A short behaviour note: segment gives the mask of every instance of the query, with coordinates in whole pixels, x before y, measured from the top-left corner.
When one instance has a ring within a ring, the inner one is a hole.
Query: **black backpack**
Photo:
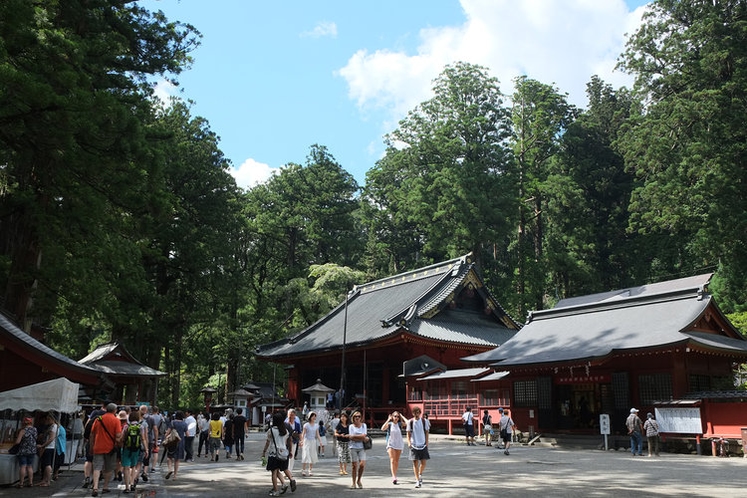
[[[140,450],[141,446],[141,429],[140,424],[132,423],[128,425],[127,432],[125,437],[124,448],[134,452]]]

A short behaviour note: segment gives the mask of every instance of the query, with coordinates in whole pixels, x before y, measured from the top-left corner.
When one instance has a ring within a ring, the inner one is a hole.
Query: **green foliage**
[[[549,270],[546,249],[547,232],[553,221],[547,214],[549,195],[557,183],[550,167],[560,147],[560,139],[576,115],[576,110],[557,89],[526,77],[520,77],[515,80],[516,90],[512,97],[511,123],[512,129],[510,144],[512,148],[517,180],[516,195],[518,202],[518,223],[517,237],[512,243],[515,265],[513,280],[517,295],[508,302],[517,307],[521,317],[530,309],[543,309]]]
[[[435,96],[409,113],[396,130],[386,137],[387,153],[368,174],[362,210],[363,221],[369,237],[368,254],[369,272],[375,274],[391,269],[397,270],[460,255],[470,251],[480,254],[482,245],[492,243],[509,227],[512,214],[511,178],[507,173],[505,140],[507,136],[507,118],[497,80],[488,76],[485,68],[464,63],[446,67],[434,84]]]
[[[631,209],[631,228],[642,233],[659,233],[669,237],[681,252],[682,269],[689,272],[698,267],[721,268],[720,273],[726,277],[721,294],[727,310],[743,307],[747,299],[747,170],[747,134],[743,125],[747,102],[747,4],[738,0],[711,2],[662,0],[653,2],[641,28],[630,38],[620,66],[636,76],[636,90],[647,105],[643,114],[631,121],[628,132],[620,142],[628,167],[640,181],[632,196]]]

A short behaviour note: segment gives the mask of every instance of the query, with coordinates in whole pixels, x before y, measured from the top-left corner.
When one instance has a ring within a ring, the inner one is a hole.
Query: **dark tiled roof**
[[[663,347],[686,343],[712,349],[747,354],[747,341],[738,338],[738,334],[732,330],[734,337],[691,331],[693,324],[709,309],[716,313],[721,313],[705,290],[711,274],[638,288],[629,289],[630,293],[617,291],[561,301],[556,308],[531,314],[529,323],[518,333],[499,348],[463,359],[502,368],[512,366],[600,359],[616,351]]]
[[[109,375],[155,377],[168,375],[166,373],[138,363],[133,363],[111,360],[113,361],[100,361],[90,364],[91,367]]]
[[[18,327],[4,315],[0,313],[0,332],[7,340],[11,341],[23,349],[42,355],[63,366],[74,370],[83,374],[97,377],[101,377],[99,372],[60,353],[33,338],[27,333]],[[64,375],[64,373],[59,374]]]
[[[113,341],[99,346],[86,356],[79,361],[81,363],[89,366],[107,374],[115,375],[128,376],[158,377],[167,375],[166,373],[157,370],[145,365],[132,356],[132,355],[123,344],[117,341]]]
[[[488,316],[475,319],[456,319],[457,312],[448,313],[451,321],[437,319],[443,312],[443,307],[466,282],[479,280],[469,256],[460,258],[357,286],[349,297],[346,323],[344,302],[312,326],[293,336],[258,348],[258,356],[266,358],[289,357],[341,349],[345,330],[347,347],[362,346],[398,333],[403,332],[427,338],[463,344],[493,346],[500,344],[519,327],[483,288],[479,289],[488,299],[494,310]],[[507,328],[505,324],[510,325],[514,330]]]

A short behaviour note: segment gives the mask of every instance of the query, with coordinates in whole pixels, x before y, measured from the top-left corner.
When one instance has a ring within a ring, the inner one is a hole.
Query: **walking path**
[[[423,487],[415,490],[411,464],[404,455],[400,463],[399,486],[392,485],[383,439],[374,439],[374,448],[368,452],[369,458],[363,479],[364,490],[350,490],[350,476],[339,476],[337,460],[331,457],[331,447],[327,446],[327,457],[319,460],[312,477],[300,477],[300,460],[296,462],[297,491],[292,494],[289,489],[285,496],[296,498],[326,496],[345,497],[460,497],[468,495],[472,497],[596,497],[619,496],[672,497],[747,497],[747,459],[673,454],[662,454],[660,458],[633,457],[626,451],[575,450],[538,446],[514,446],[509,457],[495,447],[466,446],[462,438],[433,435],[430,446],[431,459],[425,471]],[[112,482],[112,492],[101,497],[266,497],[271,487],[269,473],[260,466],[260,456],[264,443],[264,434],[253,432],[248,435],[245,462],[222,459],[216,464],[204,458],[181,464],[178,481],[165,480],[166,468],[165,462],[148,483],[140,483],[136,494],[125,494]],[[82,488],[82,464],[78,464],[65,471],[51,487],[26,489],[0,488],[0,497],[90,497],[90,490]]]

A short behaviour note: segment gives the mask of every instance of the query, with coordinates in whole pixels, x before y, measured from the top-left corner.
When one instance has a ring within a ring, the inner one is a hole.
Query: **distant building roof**
[[[655,348],[679,345],[733,354],[747,358],[747,341],[730,325],[706,290],[712,274],[698,276],[605,293],[562,300],[555,308],[530,314],[529,322],[514,337],[499,348],[462,359],[501,368],[525,365],[536,365],[561,362],[598,361],[618,351]]]
[[[270,359],[290,358],[342,349],[344,332],[346,347],[361,347],[401,333],[423,340],[488,347],[498,346],[509,339],[521,327],[506,312],[486,289],[469,255],[354,287],[347,301],[347,323],[345,317],[345,301],[314,324],[299,333],[276,342],[260,346],[257,352],[259,357]],[[466,310],[455,308],[455,296],[467,287],[483,305],[480,309]]]
[[[81,363],[112,376],[147,377],[158,377],[167,375],[166,373],[152,368],[138,361],[127,349],[123,344],[117,341],[113,341],[99,346],[93,351],[79,361]]]
[[[76,361],[56,351],[35,339],[19,327],[4,315],[0,313],[0,346],[27,360],[37,364],[50,373],[50,377],[65,377],[73,381],[94,386],[107,383],[105,376],[99,371]],[[14,377],[14,379],[2,379],[7,382],[0,383],[3,387],[9,389],[29,384],[28,379],[24,384],[23,379]]]

